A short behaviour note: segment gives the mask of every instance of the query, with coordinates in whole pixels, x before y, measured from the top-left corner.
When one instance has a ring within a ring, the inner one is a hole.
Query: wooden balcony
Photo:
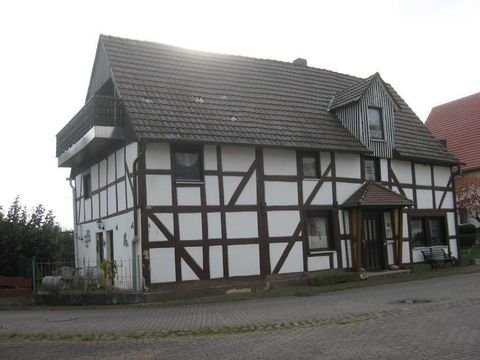
[[[116,140],[123,139],[124,113],[122,104],[120,99],[108,96],[97,95],[87,102],[83,107],[56,136],[56,155],[58,159],[58,166],[63,167],[69,167],[78,162],[79,154],[84,149],[90,150],[94,147],[107,143],[111,140]]]

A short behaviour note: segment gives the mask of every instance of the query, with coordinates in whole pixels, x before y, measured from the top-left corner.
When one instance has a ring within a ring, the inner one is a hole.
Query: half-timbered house
[[[70,167],[74,186],[76,261],[124,258],[133,259],[136,286],[214,279],[265,278],[272,274],[301,273],[327,269],[378,270],[424,261],[420,251],[426,247],[441,247],[457,256],[456,222],[452,170],[457,161],[431,134],[399,95],[377,73],[365,79],[307,66],[306,60],[297,59],[293,63],[199,52],[154,43],[100,36],[85,105],[57,135],[57,154],[59,167]]]

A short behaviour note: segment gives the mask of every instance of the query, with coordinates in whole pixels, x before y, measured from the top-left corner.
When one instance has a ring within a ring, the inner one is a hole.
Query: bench
[[[448,255],[443,248],[429,248],[429,249],[421,251],[424,257],[426,263],[430,263],[432,269],[438,269],[441,265],[444,269],[449,262],[453,267],[455,263],[455,257],[452,257],[450,253]]]

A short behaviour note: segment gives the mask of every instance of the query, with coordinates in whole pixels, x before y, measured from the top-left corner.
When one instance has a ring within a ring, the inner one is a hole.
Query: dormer
[[[400,110],[399,106],[378,73],[376,73],[366,79],[361,80],[349,87],[336,93],[332,99],[328,110],[334,113],[344,126],[370,150],[371,150],[374,156],[386,158],[392,158],[394,146],[394,124],[395,118],[394,113]]]

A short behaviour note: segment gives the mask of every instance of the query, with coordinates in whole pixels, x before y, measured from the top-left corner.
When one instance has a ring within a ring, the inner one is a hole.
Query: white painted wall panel
[[[449,234],[450,236],[454,236],[456,235],[455,230],[455,214],[453,213],[447,213],[447,222]]]
[[[99,164],[100,178],[100,187],[102,187],[106,186],[107,182],[107,162],[106,160],[102,160]]]
[[[331,162],[331,153],[329,152],[320,152],[320,157],[321,171],[322,175],[330,164]],[[331,170],[327,175],[330,176],[331,174]]]
[[[92,202],[91,198],[87,198],[89,199],[85,199],[84,203],[85,205],[85,221],[90,221],[92,218]]]
[[[301,241],[295,243],[285,261],[283,265],[280,269],[279,273],[286,273],[303,272],[303,249]],[[282,254],[287,244],[275,243],[270,245],[271,267],[272,270],[277,265],[278,261]],[[274,259],[272,259],[272,254],[273,256]]]
[[[452,256],[456,256],[454,257],[458,258],[458,251],[456,239],[451,239],[450,242],[450,250],[452,254]],[[448,251],[447,252],[448,254]]]
[[[116,164],[117,178],[120,178],[124,176],[125,174],[125,164],[124,149],[122,146],[122,148],[116,151]]]
[[[402,236],[405,238],[407,238],[409,237],[408,220],[408,216],[405,212],[403,215],[403,223],[402,221],[403,228],[403,232]]]
[[[242,180],[242,177],[236,176],[225,176],[223,177],[224,197],[224,203],[227,204],[230,200],[233,194]]]
[[[169,175],[146,175],[147,205],[172,205],[171,188],[171,180]]]
[[[114,185],[108,187],[108,214],[110,215],[116,213],[116,186]]]
[[[240,195],[237,201],[236,202],[237,205],[253,205],[257,204],[257,195],[256,191],[257,187],[256,176],[256,171],[254,171],[251,176]]]
[[[158,248],[154,249],[150,249],[150,256],[151,278],[151,283],[160,283],[171,282],[175,281],[175,257],[173,248]]]
[[[293,150],[277,149],[269,148],[265,148],[263,152],[264,156],[264,173],[267,175],[297,175],[296,152]]]
[[[451,174],[450,168],[441,166],[434,166],[434,176],[435,186],[446,187],[450,178],[450,174]]]
[[[348,211],[339,211],[339,217],[341,226],[340,233],[343,234],[350,234],[350,230],[349,213]]]
[[[182,213],[178,215],[179,219],[179,227],[180,240],[202,240],[202,228],[201,213]]]
[[[394,252],[393,243],[388,243],[387,246],[387,259],[388,265],[390,265],[394,264]]]
[[[312,202],[312,205],[332,205],[333,203],[332,190],[332,183],[330,182],[324,182],[317,193]]]
[[[118,207],[118,211],[122,211],[126,209],[126,205],[125,186],[125,181],[122,181],[117,184]]]
[[[227,237],[231,239],[232,238],[258,238],[258,233],[257,212],[231,212],[226,214],[226,223]]]
[[[275,237],[292,236],[299,223],[300,219],[299,212],[297,211],[268,211],[267,215],[268,231],[270,237]]]
[[[77,198],[81,196],[82,192],[83,183],[82,182],[82,175],[80,174],[75,177],[75,188],[76,196]]]
[[[406,197],[412,201],[414,200],[413,193],[413,189],[409,189],[403,188],[404,192]]]
[[[203,251],[202,247],[186,247],[185,249],[191,256],[200,267],[203,268]],[[198,280],[198,278],[185,261],[182,259],[181,263],[182,275],[182,279],[183,281],[192,280]]]
[[[411,163],[407,161],[393,160],[391,162],[391,166],[394,173],[396,177],[400,183],[411,184],[412,184],[412,180]]]
[[[107,157],[107,179],[108,185],[116,180],[115,161],[115,153],[112,154]]]
[[[99,188],[99,179],[98,168],[98,164],[94,164],[90,169],[91,179],[91,188],[93,192]]]
[[[172,235],[174,234],[174,223],[173,214],[169,213],[157,213],[155,214],[157,217]]]
[[[445,196],[441,209],[453,209],[454,207],[453,193],[449,191]],[[437,207],[438,207],[442,198],[444,192],[442,191],[437,191],[435,192]]]
[[[134,203],[133,202],[133,195],[132,188],[129,181],[127,180],[126,184],[127,188],[127,199],[126,203],[128,207],[133,207]],[[133,184],[133,179],[132,181],[132,186]]]
[[[108,191],[104,190],[100,192],[100,216],[103,217],[107,216],[107,192]]]
[[[336,176],[339,177],[354,178],[359,179],[361,176],[361,168],[360,155],[356,154],[352,154],[336,153],[335,156],[336,172]],[[322,171],[326,169],[326,167],[322,167]]]
[[[388,164],[387,159],[381,158],[380,161],[380,168],[381,180],[387,182],[388,180]]]
[[[209,256],[210,274],[210,278],[213,279],[218,278],[222,278],[224,277],[223,270],[223,251],[221,246],[211,246],[209,249]]]
[[[205,176],[205,183],[206,199],[207,205],[218,205],[220,204],[219,199],[219,190],[218,177],[216,176]]]
[[[402,255],[402,259],[403,263],[410,263],[410,252],[409,254],[410,248],[409,243],[408,241],[404,241],[403,244]]]
[[[212,145],[205,145],[204,148],[204,169],[207,170],[217,170],[217,163],[216,146]]]
[[[416,184],[419,185],[426,185],[430,186],[431,184],[431,170],[430,165],[420,164],[415,164],[415,172]]]
[[[170,151],[170,145],[167,143],[148,143],[146,147],[146,153],[145,151],[146,159],[146,169],[165,169],[167,170],[171,168]]]
[[[302,184],[303,194],[303,202],[305,203],[308,198],[317,184],[318,182],[318,180],[303,180]]]
[[[420,209],[428,209],[433,207],[433,202],[432,191],[428,190],[417,190],[417,207]]]
[[[336,184],[337,188],[337,200],[339,205],[340,205],[346,200],[356,191],[360,188],[361,184],[357,184],[343,183],[339,182]]]
[[[312,257],[308,257],[308,271],[316,271],[321,270],[330,269],[330,265],[329,256],[316,256]]]
[[[233,146],[221,146],[222,160],[222,167],[223,171],[247,171],[250,167],[255,159],[255,147]]]
[[[162,241],[167,241],[167,239],[164,235],[160,230],[150,218],[148,218],[148,238],[149,242]]]
[[[220,213],[207,213],[208,229],[208,238],[211,239],[219,239],[222,237],[221,230],[221,217]]]
[[[126,147],[126,163],[131,174],[133,170],[133,163],[137,156],[137,146],[138,146],[136,142],[135,142],[128,144]]]
[[[188,205],[200,206],[201,204],[201,199],[200,188],[199,186],[197,187],[177,187],[177,201],[178,205],[183,206],[190,206]]]
[[[259,245],[250,244],[248,245],[234,245],[228,246],[229,275],[232,277],[238,276],[260,275],[259,250]]]
[[[267,181],[265,184],[265,193],[266,201],[267,205],[298,205],[298,187],[296,182],[278,182]]]
[[[92,196],[93,217],[93,219],[98,219],[99,215],[99,194],[96,194]]]

